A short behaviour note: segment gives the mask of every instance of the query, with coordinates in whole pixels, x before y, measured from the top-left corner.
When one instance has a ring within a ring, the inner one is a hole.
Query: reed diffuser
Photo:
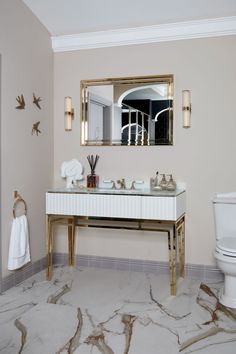
[[[99,176],[95,174],[95,170],[99,157],[97,154],[94,159],[94,155],[88,155],[87,158],[88,162],[90,166],[91,172],[88,176],[87,174],[87,187],[90,188],[97,188],[99,183]]]

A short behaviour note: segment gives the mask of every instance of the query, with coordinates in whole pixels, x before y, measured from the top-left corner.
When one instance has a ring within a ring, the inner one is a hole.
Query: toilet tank
[[[218,240],[223,237],[236,237],[236,191],[231,193],[219,193],[215,195],[212,201],[213,203],[214,217],[215,227],[216,239]]]

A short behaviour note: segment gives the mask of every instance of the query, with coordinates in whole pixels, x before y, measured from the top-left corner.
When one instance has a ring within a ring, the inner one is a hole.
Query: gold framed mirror
[[[113,78],[90,80],[81,80],[81,145],[89,146],[120,145],[130,146],[147,145],[173,145],[173,75],[162,75],[160,76]]]

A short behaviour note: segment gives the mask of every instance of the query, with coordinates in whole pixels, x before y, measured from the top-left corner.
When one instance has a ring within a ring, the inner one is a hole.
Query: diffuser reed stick
[[[95,170],[99,157],[97,154],[94,159],[94,155],[88,155],[87,158],[88,161],[91,169],[91,173],[92,175],[95,174]]]

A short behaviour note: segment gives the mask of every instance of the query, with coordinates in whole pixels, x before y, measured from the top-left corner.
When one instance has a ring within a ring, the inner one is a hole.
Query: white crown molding
[[[226,17],[174,23],[132,28],[106,31],[92,32],[70,35],[52,37],[52,47],[54,52],[61,52],[96,48],[100,48],[116,46],[131,45],[149,43],[189,39],[210,37],[214,37],[232,35],[236,35],[236,16]]]

